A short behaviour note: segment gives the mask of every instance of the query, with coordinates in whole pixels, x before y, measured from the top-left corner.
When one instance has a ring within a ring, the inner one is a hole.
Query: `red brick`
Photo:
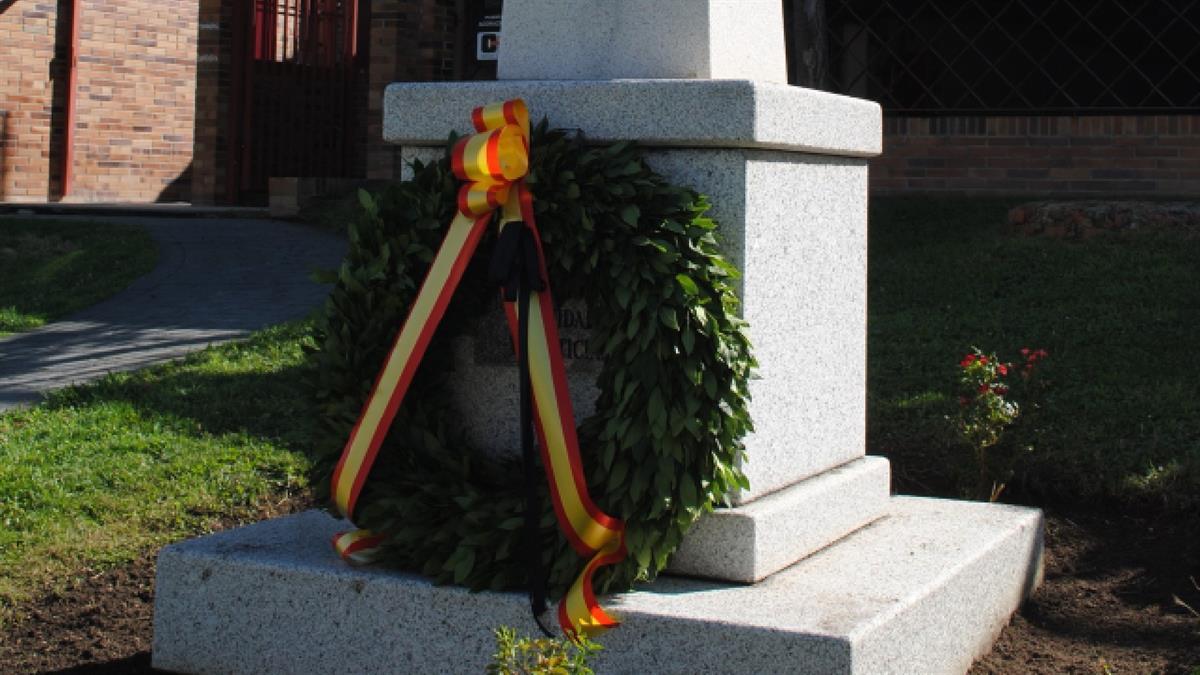
[[[152,161],[114,152],[118,146],[129,146],[138,135],[133,126],[152,124],[160,134],[171,134],[191,141],[194,124],[196,9],[185,0],[119,0],[107,3],[83,3],[78,57],[73,197],[84,199],[114,199],[140,201],[154,200],[186,170],[191,159],[189,151],[174,154],[169,161]],[[61,129],[64,122],[61,105],[54,112],[50,101],[56,90],[52,77],[66,79],[62,67],[52,67],[58,20],[55,6],[48,4],[38,12],[38,34],[23,33],[18,12],[0,13],[0,62],[17,63],[25,78],[0,80],[0,100],[10,112],[4,163],[21,171],[0,171],[0,200],[20,192],[24,196],[57,197],[50,189],[58,184],[59,165]]]
[[[1178,195],[1200,195],[1200,140],[1193,130],[1200,129],[1200,115],[1153,116],[1121,115],[1081,117],[1066,116],[950,118],[920,118],[886,119],[885,156],[872,161],[872,167],[887,167],[892,176],[908,167],[925,168],[925,177],[912,177],[905,186],[881,179],[885,172],[872,173],[872,188],[892,193],[910,190],[973,193],[992,191],[1040,193],[1127,194],[1168,193]],[[937,137],[924,136],[932,126],[941,132]],[[986,130],[987,137],[978,136],[978,129]]]

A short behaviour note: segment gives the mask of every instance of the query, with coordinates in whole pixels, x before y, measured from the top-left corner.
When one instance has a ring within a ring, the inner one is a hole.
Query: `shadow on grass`
[[[1035,397],[1014,397],[1022,406],[1022,415],[1006,437],[1022,454],[1006,496],[1027,502],[1155,512],[1194,513],[1200,506],[1200,426],[1194,410],[1200,391],[1200,361],[1194,357],[1194,328],[1200,320],[1200,290],[1195,274],[1200,241],[1154,234],[1098,237],[1084,242],[1014,236],[1004,231],[1006,200],[928,199],[879,199],[872,201],[868,355],[868,441],[871,452],[892,458],[897,476],[927,493],[941,494],[972,461],[969,453],[954,453],[955,438],[945,418],[953,416],[957,362],[973,345],[1015,362],[1022,347],[1048,349],[1050,357],[1039,366],[1041,387]]]
[[[213,436],[236,433],[280,443],[291,450],[310,454],[316,422],[315,407],[305,375],[306,366],[298,364],[261,372],[197,372],[190,360],[128,374],[112,375],[90,385],[64,390],[51,395],[45,404],[48,409],[100,406],[117,402],[131,405],[146,417],[158,418],[190,435]]]

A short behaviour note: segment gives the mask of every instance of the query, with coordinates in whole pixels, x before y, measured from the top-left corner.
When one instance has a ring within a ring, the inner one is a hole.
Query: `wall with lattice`
[[[879,101],[885,110],[884,155],[872,163],[872,189],[878,193],[931,192],[1006,194],[1200,196],[1200,2],[1193,0],[1010,0],[1002,3],[986,0],[825,0],[820,15],[824,67],[815,73],[796,68],[799,83]],[[809,37],[805,55],[811,63],[814,41]],[[812,2],[792,0],[794,12]]]
[[[1009,0],[1001,3],[993,0],[826,0],[827,32],[832,56],[828,75],[830,89],[878,100],[889,114],[1056,113],[1200,112],[1200,4],[1192,0]]]

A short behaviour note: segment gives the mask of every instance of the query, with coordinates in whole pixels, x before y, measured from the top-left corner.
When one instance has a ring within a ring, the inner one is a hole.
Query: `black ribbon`
[[[518,328],[518,348],[520,383],[520,417],[525,499],[525,547],[531,612],[538,626],[547,637],[553,637],[540,618],[547,611],[546,594],[546,574],[542,560],[542,540],[539,523],[541,510],[537,492],[539,477],[533,441],[533,412],[528,353],[529,335],[529,308],[532,293],[546,290],[546,282],[541,276],[538,254],[532,231],[520,220],[504,224],[490,262],[489,275],[492,281],[500,285],[505,302],[518,302],[519,323]]]

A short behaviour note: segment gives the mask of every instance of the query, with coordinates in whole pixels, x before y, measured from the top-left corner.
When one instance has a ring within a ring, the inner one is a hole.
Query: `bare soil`
[[[1152,519],[1074,514],[1048,517],[1045,583],[1001,635],[992,651],[973,666],[972,675],[998,674],[1151,673],[1193,675],[1200,672],[1200,616],[1188,608],[1200,608],[1200,527],[1192,520],[1157,521]],[[154,568],[154,557],[149,555],[130,564],[96,574],[85,573],[61,592],[49,593],[26,608],[26,617],[0,635],[0,672],[150,673]],[[286,513],[309,505],[303,501],[278,509]]]
[[[1186,517],[1169,522],[1144,518],[1081,515],[1048,517],[1046,531],[1045,582],[1000,636],[990,653],[976,662],[971,675],[995,674],[1152,673],[1193,675],[1200,672],[1200,571],[1200,524]]]

